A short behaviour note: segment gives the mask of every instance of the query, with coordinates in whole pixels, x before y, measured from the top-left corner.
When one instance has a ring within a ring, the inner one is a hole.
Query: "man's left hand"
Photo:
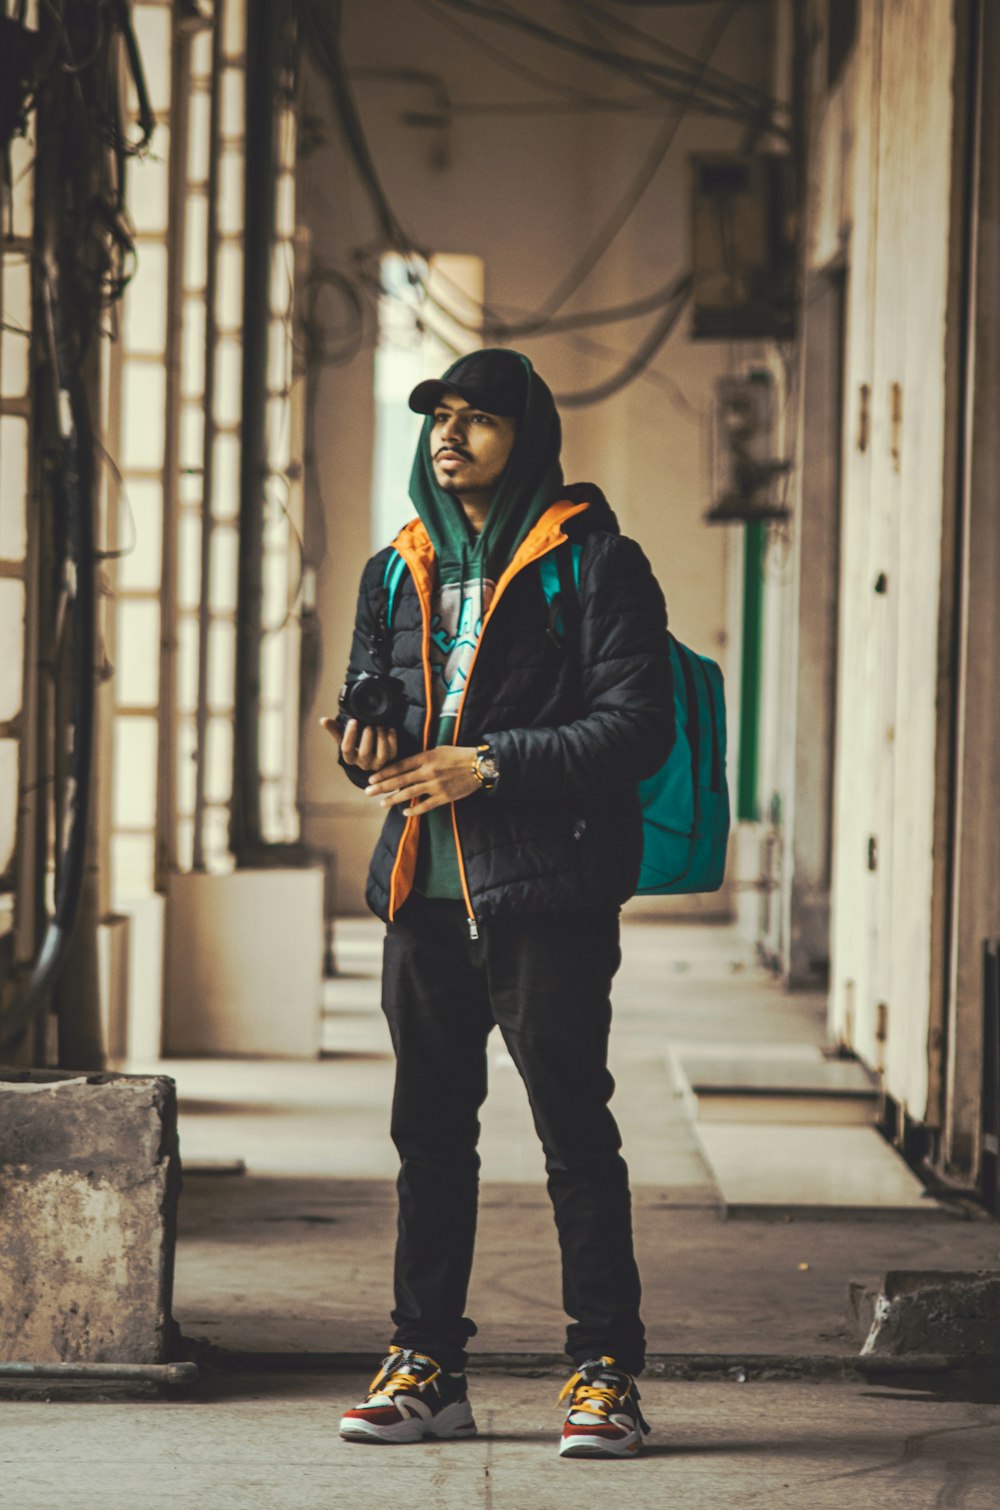
[[[383,807],[408,803],[407,816],[419,815],[432,809],[461,799],[479,790],[481,785],[472,769],[476,748],[443,745],[385,766],[370,779],[364,794],[368,798],[380,798]]]

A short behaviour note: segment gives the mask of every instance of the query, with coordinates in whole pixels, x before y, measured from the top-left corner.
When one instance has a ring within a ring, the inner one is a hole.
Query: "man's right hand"
[[[345,765],[356,766],[364,771],[377,772],[397,758],[397,736],[395,730],[368,726],[361,728],[355,719],[348,720],[343,730],[335,718],[325,717],[320,719],[321,724],[339,745],[341,757]]]

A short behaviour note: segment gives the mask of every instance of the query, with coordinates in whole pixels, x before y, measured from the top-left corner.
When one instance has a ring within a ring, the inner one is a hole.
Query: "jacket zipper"
[[[429,654],[430,632],[430,616],[429,601],[416,572],[408,560],[408,565],[421,608],[422,628],[422,643],[421,654],[426,708],[422,747],[427,750],[433,711],[432,687]],[[407,815],[390,878],[389,899],[389,920],[394,919],[396,907],[396,885],[403,857],[406,851],[408,834],[411,825],[420,820]]]
[[[516,575],[548,554],[567,538],[563,533],[558,538],[523,564],[503,585],[502,589],[495,594],[484,620],[470,663],[456,716],[452,745],[457,746],[463,712],[473,673],[487,626],[502,595]],[[451,803],[452,819],[462,889],[468,912],[468,926],[470,939],[477,940],[479,936],[478,925],[469,890],[461,844],[456,807],[456,803]]]
[[[476,941],[479,937],[478,925],[472,904],[467,881],[458,828],[456,809],[456,803],[451,803],[452,821],[459,867],[460,879],[467,908],[467,921],[470,940]]]
[[[587,505],[582,503],[567,513],[556,527],[559,533],[551,543],[522,563],[515,573],[503,580],[490,605],[470,665],[457,714],[452,742],[456,746],[466,697],[485,629],[506,587],[522,570],[538,561],[567,539],[561,527],[570,518],[586,509]],[[404,551],[400,550],[409,567],[421,608],[422,622],[422,656],[426,711],[423,744],[427,750],[433,709],[432,688],[429,657],[430,617],[429,597],[423,589],[419,575]],[[467,920],[470,940],[479,940],[479,929],[469,891],[456,814],[456,805],[452,802],[452,819],[461,885],[467,909]],[[391,921],[396,913],[396,885],[411,824],[420,820],[407,817],[390,878],[389,915]]]

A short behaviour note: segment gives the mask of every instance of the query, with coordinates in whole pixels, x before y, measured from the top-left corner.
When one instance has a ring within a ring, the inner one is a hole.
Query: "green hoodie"
[[[409,495],[430,536],[437,562],[437,578],[432,605],[433,693],[438,722],[434,744],[451,743],[464,678],[497,580],[540,517],[561,495],[564,480],[560,464],[561,427],[553,396],[526,356],[519,356],[528,376],[528,397],[508,463],[501,478],[482,532],[476,535],[458,499],[440,488],[434,476],[430,450],[431,415],[425,419],[411,472]],[[463,898],[450,807],[440,807],[424,815],[415,889],[430,897]],[[457,362],[442,375],[446,383]]]

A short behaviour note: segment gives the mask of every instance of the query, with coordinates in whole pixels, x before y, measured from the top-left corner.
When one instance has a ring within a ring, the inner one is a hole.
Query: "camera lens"
[[[375,725],[387,723],[391,702],[391,688],[387,686],[385,680],[373,677],[360,679],[352,688],[351,701],[351,712],[362,723]]]

